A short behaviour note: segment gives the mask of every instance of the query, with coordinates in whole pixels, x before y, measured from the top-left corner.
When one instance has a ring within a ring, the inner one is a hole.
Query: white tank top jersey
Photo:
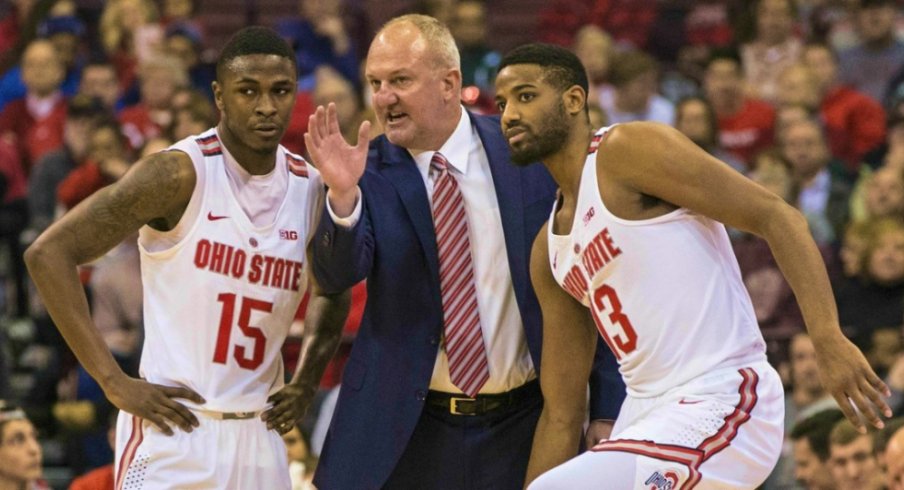
[[[617,358],[630,396],[641,398],[657,396],[696,377],[717,369],[740,367],[765,359],[765,346],[726,231],[721,223],[682,208],[652,219],[627,220],[616,217],[606,209],[598,189],[596,157],[608,127],[595,134],[585,162],[579,188],[575,216],[569,236],[553,234],[554,208],[548,224],[549,258],[555,279],[562,288],[590,310],[596,327]]]
[[[307,284],[305,248],[324,194],[319,174],[300,157],[278,147],[275,170],[288,173],[288,188],[273,222],[264,226],[254,226],[236,199],[226,173],[223,151],[215,128],[178,142],[169,149],[183,152],[191,157],[197,176],[196,186],[185,214],[173,231],[161,232],[144,225],[139,234],[144,301],[145,338],[140,366],[141,376],[153,383],[191,388],[207,400],[203,409],[226,412],[251,412],[267,408],[266,398],[284,385],[284,373],[280,350]]]

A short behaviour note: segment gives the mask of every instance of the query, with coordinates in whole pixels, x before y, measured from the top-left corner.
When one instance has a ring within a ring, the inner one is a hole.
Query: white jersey
[[[145,336],[140,369],[141,375],[150,382],[171,386],[188,386],[207,400],[204,409],[225,412],[252,412],[267,408],[267,397],[285,384],[280,350],[306,287],[305,247],[323,194],[318,173],[301,158],[279,146],[275,171],[289,173],[287,190],[274,222],[264,226],[254,226],[236,199],[228,181],[222,147],[214,129],[179,142],[170,148],[190,155],[198,179],[188,208],[198,212],[186,213],[174,231],[161,232],[146,226],[140,230],[141,271],[144,288],[144,318]],[[181,238],[171,244],[177,229]]]
[[[656,396],[699,376],[720,368],[740,367],[765,359],[765,345],[724,226],[718,222],[682,208],[652,219],[631,221],[615,217],[604,205],[598,189],[596,159],[601,139],[609,128],[604,128],[596,134],[585,162],[579,188],[575,216],[569,236],[553,234],[554,207],[548,226],[549,258],[556,281],[572,296],[589,308],[598,330],[617,358],[630,395],[636,397]]]

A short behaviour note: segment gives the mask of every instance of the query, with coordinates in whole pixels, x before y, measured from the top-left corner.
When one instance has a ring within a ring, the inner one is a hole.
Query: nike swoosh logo
[[[704,400],[688,401],[683,398],[679,400],[679,404],[688,405],[701,403]]]
[[[228,218],[230,216],[217,216],[212,214],[212,212],[208,212],[207,219],[211,221],[214,221]]]

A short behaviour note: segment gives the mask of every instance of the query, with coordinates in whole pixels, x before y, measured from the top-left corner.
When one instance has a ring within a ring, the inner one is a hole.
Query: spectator
[[[804,63],[808,66],[816,81],[820,115],[825,127],[832,154],[843,161],[850,171],[857,171],[865,154],[881,144],[885,140],[886,125],[884,109],[876,100],[840,82],[836,54],[827,45],[811,43],[804,48],[803,55]]]
[[[816,115],[819,107],[820,100],[817,79],[813,71],[805,64],[801,62],[792,64],[783,70],[779,76],[777,82],[775,105],[779,111],[791,108],[798,111],[802,109],[804,113],[812,117]],[[781,132],[785,129],[783,125],[791,121],[787,120],[777,121],[777,131]],[[791,120],[798,119],[797,115],[792,115]]]
[[[63,125],[65,120],[66,102],[59,88],[64,76],[64,68],[52,43],[46,40],[37,40],[30,43],[23,54],[22,69],[23,80],[27,88],[27,95],[10,103],[0,114],[0,137],[12,137],[20,154],[22,167],[28,173],[33,165],[45,154],[62,146]]]
[[[887,463],[886,477],[888,490],[904,490],[904,428],[899,428],[891,438],[888,444],[885,454],[885,459]]]
[[[747,166],[733,155],[725,151],[719,144],[719,131],[715,113],[712,106],[704,97],[692,96],[683,99],[676,105],[676,114],[675,127],[695,143],[712,155],[737,170],[743,172]]]
[[[592,103],[597,103],[603,98],[604,93],[611,92],[612,88],[609,83],[609,76],[612,60],[615,54],[613,40],[607,33],[597,26],[589,24],[580,28],[575,37],[572,49],[587,70],[588,80],[590,84],[588,98]]]
[[[78,93],[100,100],[109,112],[115,113],[122,109],[121,90],[117,81],[116,68],[108,61],[101,59],[97,59],[88,62],[83,68]]]
[[[872,490],[879,490],[882,486],[884,478],[879,468],[874,451],[873,438],[873,433],[862,434],[848,421],[844,419],[836,423],[829,436],[829,465],[832,476],[838,488],[843,489]]]
[[[904,223],[899,219],[885,218],[871,224],[865,249],[861,259],[861,272],[857,277],[844,281],[835,289],[840,323],[846,334],[866,351],[868,352],[874,330],[887,327],[899,328],[904,317],[904,233]]]
[[[786,402],[785,419],[786,427],[790,427],[795,423],[825,409],[837,408],[837,404],[832,396],[824,388],[820,380],[816,354],[812,340],[807,333],[801,332],[791,339],[789,351],[790,355],[791,392],[786,395]]]
[[[857,277],[861,274],[863,257],[869,240],[869,234],[871,231],[870,223],[866,221],[851,221],[846,227],[838,254],[840,259],[842,276],[846,278],[853,278]]]
[[[795,184],[799,190],[796,205],[807,218],[817,244],[827,244],[834,243],[848,220],[848,202],[851,190],[842,164],[831,156],[821,126],[815,120],[806,120],[792,123],[782,131],[779,137],[782,156],[790,163]]]
[[[285,433],[282,437],[287,449],[292,490],[315,490],[312,480],[317,464],[317,457],[312,453],[311,449],[310,438],[296,425],[289,432]]]
[[[21,409],[10,405],[0,399],[0,488],[35,490],[48,488],[42,480],[42,450],[37,438],[37,431]]]
[[[219,114],[211,102],[201,93],[192,89],[180,91],[180,95],[185,95],[187,100],[181,101],[179,95],[173,99],[174,110],[173,122],[170,128],[170,139],[178,141],[192,135],[196,135],[215,125],[219,119]]]
[[[352,84],[346,80],[337,72],[328,67],[321,67],[317,73],[317,83],[313,93],[313,101],[316,106],[321,105],[325,107],[332,103],[336,105],[338,122],[344,138],[353,144],[357,142],[359,125],[365,120],[369,118],[361,97]]]
[[[703,87],[705,96],[712,104],[718,120],[720,145],[735,156],[749,168],[755,155],[772,145],[775,120],[775,111],[769,104],[757,98],[746,95],[744,89],[740,61],[733,53],[722,51],[715,53],[708,63],[705,71]]]
[[[125,173],[131,160],[128,154],[128,143],[115,120],[108,120],[98,121],[91,131],[89,138],[89,160],[71,172],[59,185],[57,189],[57,199],[64,209],[68,210],[101,188],[115,181]]]
[[[866,94],[877,101],[886,101],[886,93],[890,83],[897,73],[904,65],[904,43],[896,38],[894,29],[897,10],[895,0],[855,0],[855,10],[854,14],[856,33],[859,41],[857,45],[839,52],[839,72],[843,82]]]
[[[164,134],[173,122],[172,105],[173,97],[178,89],[188,85],[188,77],[184,68],[178,60],[170,56],[159,55],[149,59],[140,66],[139,79],[141,98],[139,103],[122,110],[118,118],[127,137],[131,148],[136,149],[141,147],[146,139]]]
[[[889,115],[887,122],[887,134],[884,142],[877,148],[871,151],[864,156],[864,163],[868,164],[871,168],[876,168],[883,165],[900,169],[904,172],[904,114],[900,114],[893,111]]]
[[[212,64],[203,62],[202,57],[202,48],[203,42],[200,31],[188,23],[170,23],[166,29],[164,46],[165,52],[181,61],[183,67],[187,70],[190,84],[194,88],[205,94],[209,99],[213,101],[212,83],[215,79],[215,68]]]
[[[600,100],[601,107],[606,111],[611,124],[633,121],[653,121],[673,125],[675,118],[674,105],[658,93],[658,63],[649,55],[641,51],[631,50],[616,54],[609,78],[615,90],[603,94]]]
[[[462,79],[462,87],[476,86],[480,91],[480,95],[491,102],[493,98],[496,67],[502,55],[487,45],[487,21],[486,8],[483,2],[479,0],[459,0],[454,4],[452,18],[449,27],[459,49],[461,61]]]
[[[299,77],[299,89],[309,91],[313,89],[315,69],[322,65],[329,65],[353,83],[358,84],[359,78],[359,59],[356,50],[343,19],[343,8],[341,0],[298,0],[298,16],[278,22],[275,28],[289,43],[295,51]]]
[[[793,448],[794,472],[796,480],[808,490],[834,490],[838,488],[829,468],[829,440],[833,427],[845,417],[839,409],[828,409],[813,414],[797,422],[791,430],[790,437],[793,442]]]
[[[37,33],[39,38],[48,40],[55,46],[59,58],[65,69],[65,75],[60,87],[64,96],[69,97],[75,94],[78,88],[81,68],[77,54],[81,38],[85,30],[83,22],[74,16],[59,16],[46,19],[38,26]],[[10,102],[25,96],[27,89],[22,78],[21,65],[17,65],[4,73],[0,79],[0,111]]]
[[[904,169],[889,167],[883,167],[870,174],[866,179],[864,195],[864,219],[868,220],[887,217],[904,219]]]
[[[158,23],[159,13],[153,0],[118,0],[107,2],[100,19],[99,33],[104,51],[116,68],[120,88],[125,94],[135,82],[137,65],[157,48],[162,40],[162,30]]]
[[[35,237],[54,221],[57,212],[56,188],[71,171],[82,163],[87,156],[89,139],[93,126],[106,112],[98,100],[82,95],[69,100],[63,131],[63,147],[45,155],[35,166],[28,180],[29,227]]]
[[[760,0],[755,3],[756,34],[754,40],[741,46],[741,59],[747,87],[751,94],[771,102],[776,100],[778,78],[785,69],[798,61],[802,46],[800,41],[794,36],[795,8],[792,0]]]

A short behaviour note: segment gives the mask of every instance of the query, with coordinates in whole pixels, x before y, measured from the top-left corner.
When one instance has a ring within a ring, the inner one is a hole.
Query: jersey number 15
[[[273,303],[250,298],[242,297],[238,323],[239,328],[244,335],[254,341],[250,356],[248,356],[246,346],[236,345],[233,351],[233,355],[238,365],[243,369],[253,370],[260,366],[263,361],[266,338],[262,330],[258,327],[250,325],[252,311],[271,312],[273,307]],[[213,361],[220,364],[226,364],[230,348],[230,344],[236,301],[236,293],[220,293],[216,299],[223,304]]]

